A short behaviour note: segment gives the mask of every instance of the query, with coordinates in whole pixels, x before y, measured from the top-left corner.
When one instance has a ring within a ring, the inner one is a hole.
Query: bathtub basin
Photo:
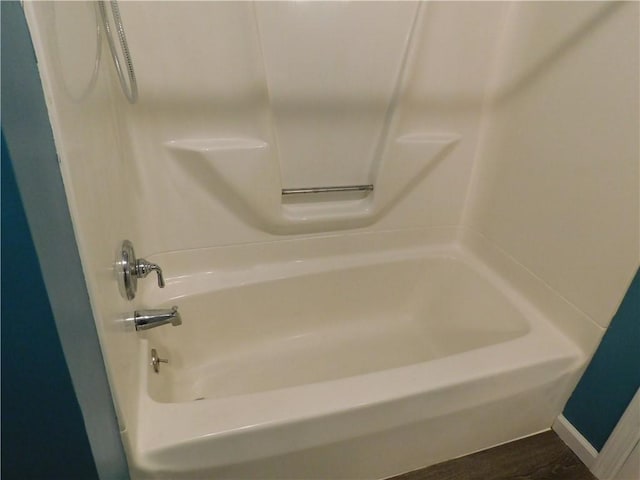
[[[135,478],[383,478],[544,430],[559,412],[585,360],[583,354],[529,304],[477,259],[457,248],[419,248],[369,254],[308,259],[231,269],[194,272],[170,278],[165,291],[151,290],[143,297],[146,305],[158,308],[178,304],[184,321],[179,328],[162,327],[140,334],[140,398],[137,426],[124,435]],[[148,364],[151,347],[168,360],[156,375]]]

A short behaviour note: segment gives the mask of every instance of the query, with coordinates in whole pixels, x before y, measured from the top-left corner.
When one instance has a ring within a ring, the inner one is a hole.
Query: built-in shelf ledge
[[[261,139],[247,138],[184,139],[169,141],[166,145],[173,157],[193,182],[206,190],[214,198],[223,202],[242,219],[272,233],[287,234],[354,228],[373,223],[401,198],[402,194],[415,187],[420,179],[427,175],[431,167],[447,155],[460,138],[458,134],[409,134],[397,138],[391,143],[378,163],[372,183],[360,185],[296,188],[283,189],[277,159],[269,143]],[[330,198],[294,203],[284,201],[285,196],[325,193]],[[346,191],[366,194],[355,198],[339,196]],[[334,199],[330,194],[337,195]]]

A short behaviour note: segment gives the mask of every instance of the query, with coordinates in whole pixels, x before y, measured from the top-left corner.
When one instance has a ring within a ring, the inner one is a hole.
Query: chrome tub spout
[[[161,309],[139,310],[135,311],[133,315],[134,326],[137,331],[150,329],[153,328],[170,323],[174,326],[178,326],[182,324],[181,317],[177,306],[174,306],[170,309]]]

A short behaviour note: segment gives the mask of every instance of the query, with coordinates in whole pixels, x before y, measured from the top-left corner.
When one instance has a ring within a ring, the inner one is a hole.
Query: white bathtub
[[[134,477],[145,478],[384,478],[546,429],[560,411],[585,361],[583,353],[486,266],[459,248],[400,248],[356,255],[307,256],[255,266],[249,258],[243,266],[217,265],[208,269],[205,258],[171,277],[165,290],[150,289],[143,294],[144,307],[179,306],[184,324],[177,328],[165,326],[140,334],[140,396],[137,423],[124,436]],[[151,347],[168,360],[156,375],[148,364]],[[175,271],[180,263],[165,257]]]

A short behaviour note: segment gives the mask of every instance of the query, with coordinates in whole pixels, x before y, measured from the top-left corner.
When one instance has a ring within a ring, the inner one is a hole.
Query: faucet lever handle
[[[147,276],[151,271],[155,271],[157,274],[157,278],[159,288],[164,288],[165,284],[161,267],[159,265],[149,262],[145,258],[141,258],[136,260],[136,276],[139,278],[143,278]]]
[[[156,271],[157,275],[157,279],[159,288],[164,288],[165,286],[165,282],[163,276],[162,269],[158,266],[156,265],[157,268],[153,269]]]
[[[164,288],[165,286],[162,270],[159,265],[150,262],[143,258],[136,258],[133,245],[129,240],[124,240],[121,245],[117,255],[114,267],[120,292],[122,296],[128,300],[134,300],[137,288],[137,279],[146,277],[150,272],[155,271],[157,275],[157,280],[159,288]]]

